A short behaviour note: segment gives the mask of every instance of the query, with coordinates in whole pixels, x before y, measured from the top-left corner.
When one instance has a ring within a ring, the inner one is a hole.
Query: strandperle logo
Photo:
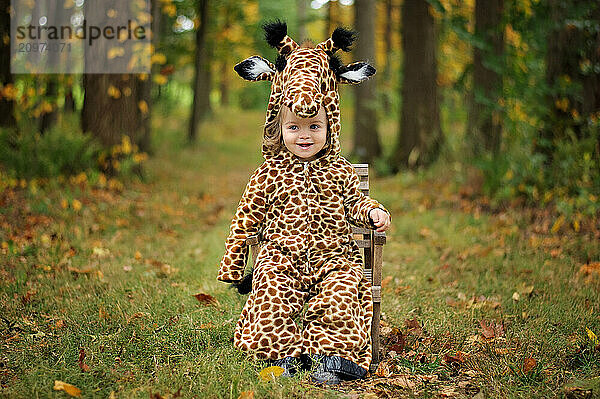
[[[107,26],[101,27],[92,25],[88,26],[85,18],[82,25],[75,28],[71,26],[36,26],[30,25],[26,26],[22,25],[16,28],[18,40],[28,39],[35,40],[42,40],[46,39],[55,40],[61,40],[77,38],[78,39],[87,40],[89,45],[93,45],[94,40],[101,38],[112,39],[124,37],[128,40],[134,39],[138,40],[146,38],[146,29],[142,26],[134,26],[132,20],[129,19],[126,26]]]
[[[58,73],[149,73],[151,65],[151,17],[149,0],[118,1],[114,0],[67,0],[63,1],[47,0],[11,0],[11,72],[33,74]]]

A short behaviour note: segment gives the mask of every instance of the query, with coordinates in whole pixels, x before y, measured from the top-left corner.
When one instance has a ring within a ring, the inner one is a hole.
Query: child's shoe
[[[336,385],[342,381],[346,381],[360,379],[366,375],[367,371],[353,362],[338,356],[322,356],[317,355],[312,357],[312,361],[318,364],[316,369],[311,375],[311,379],[315,384]]]
[[[297,358],[289,356],[281,359],[275,360],[270,360],[269,362],[271,366],[277,366],[283,368],[285,372],[280,376],[285,377],[290,377],[294,376],[297,371],[300,367],[300,360]]]

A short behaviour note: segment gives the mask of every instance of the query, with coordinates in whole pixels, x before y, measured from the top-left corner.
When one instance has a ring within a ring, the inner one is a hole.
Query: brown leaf
[[[533,370],[536,366],[537,365],[537,361],[535,359],[531,358],[527,358],[524,360],[523,367],[523,372],[526,374]]]
[[[504,335],[503,324],[498,324],[493,321],[486,322],[485,320],[481,320],[480,323],[481,329],[481,333],[486,339],[490,339],[502,336]]]
[[[415,382],[411,381],[407,375],[399,375],[401,376],[396,376],[387,380],[387,382],[393,385],[398,386],[403,388],[414,389],[416,385]]]
[[[208,294],[203,293],[199,293],[194,295],[199,302],[203,305],[208,306],[219,306],[219,303],[217,299],[212,296]]]
[[[239,394],[238,399],[254,399],[255,397],[254,391],[244,391]]]
[[[449,364],[454,363],[464,363],[465,360],[467,356],[464,352],[458,351],[457,351],[455,356],[452,356],[448,354],[444,354],[444,361]]]
[[[392,276],[387,276],[382,280],[381,285],[382,286],[380,287],[385,288],[392,282],[393,278]]]
[[[403,335],[399,328],[393,328],[392,329],[388,338],[389,346],[389,350],[398,353],[402,353],[404,349],[405,345],[405,340]]]
[[[68,270],[75,273],[82,274],[87,274],[92,273],[95,269],[95,267],[93,266],[88,266],[82,269],[77,268],[70,266],[68,266]]]
[[[414,319],[406,319],[405,321],[405,325],[408,330],[408,332],[414,335],[419,336],[424,336],[424,334],[423,330],[421,326],[416,318],[412,318]]]
[[[90,370],[89,366],[84,362],[85,356],[85,352],[83,348],[81,348],[79,353],[79,357],[78,362],[79,366],[82,371],[87,372]]]

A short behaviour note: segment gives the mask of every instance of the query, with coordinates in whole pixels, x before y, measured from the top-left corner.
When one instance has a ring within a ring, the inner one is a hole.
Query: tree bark
[[[122,135],[126,135],[130,137],[132,143],[138,143],[141,136],[143,118],[138,101],[140,97],[138,79],[135,74],[83,74],[83,84],[85,92],[81,120],[83,132],[90,132],[94,135],[107,147],[120,143]],[[102,59],[107,50],[102,43],[94,43],[93,46],[86,47],[85,62]],[[105,2],[85,2],[85,14],[91,16],[105,13],[108,6]],[[115,1],[111,6],[117,11],[127,3],[119,3]]]
[[[547,165],[553,162],[554,154],[564,140],[570,140],[569,132],[573,133],[578,140],[591,133],[586,127],[588,119],[600,111],[600,55],[598,51],[600,47],[600,32],[596,32],[594,27],[578,26],[568,21],[572,18],[571,11],[581,2],[576,0],[564,1],[551,0],[549,4],[551,14],[550,23],[552,27],[548,35],[548,48],[546,56],[546,81],[551,90],[546,99],[548,114],[545,125],[541,130],[539,139],[534,147],[537,152],[545,155]],[[592,21],[597,26],[600,22],[600,5],[592,2],[586,10],[586,14],[575,18]],[[598,141],[594,156],[597,157],[600,150],[600,135]],[[567,84],[568,88],[559,88]]]
[[[392,24],[393,0],[384,0],[385,4],[385,17],[384,40],[385,67],[383,71],[383,79],[381,79],[383,89],[382,104],[385,116],[391,112],[391,105],[389,93],[392,88],[390,84],[392,70],[391,66],[393,46],[392,33],[393,31]]]
[[[306,8],[307,0],[296,0],[297,8],[298,30],[298,40],[301,42],[309,38],[307,37],[306,22]]]
[[[361,162],[371,162],[381,154],[381,146],[379,140],[377,128],[377,109],[376,80],[370,79],[354,87],[355,101],[354,128],[354,144],[353,153],[358,156]],[[356,0],[354,4],[355,16],[355,26],[361,36],[355,45],[354,53],[357,59],[370,61],[372,65],[375,59],[375,19],[376,13],[375,0]]]
[[[7,85],[13,86],[13,78],[10,72],[10,61],[11,57],[10,52],[10,41],[0,40],[0,90]],[[16,127],[16,122],[14,114],[14,102],[12,98],[6,98],[0,94],[0,127],[12,128]],[[9,12],[10,4],[10,0],[0,0],[0,38],[8,38],[10,34],[10,16]]]
[[[403,82],[401,91],[402,101],[399,137],[391,161],[392,170],[397,171],[403,168],[414,168],[420,166],[427,166],[436,160],[439,154],[443,139],[440,123],[437,83],[436,36],[433,16],[429,12],[429,3],[424,0],[406,0],[402,8],[402,46],[404,54]]]
[[[194,86],[194,95],[188,135],[188,142],[195,142],[197,135],[197,131],[201,121],[206,113],[210,112],[210,101],[209,97],[210,91],[210,68],[208,56],[208,48],[206,38],[207,33],[208,11],[208,0],[198,0],[197,5],[197,10],[200,20],[200,24],[196,31],[195,73]]]
[[[497,65],[502,58],[504,45],[504,27],[501,22],[503,11],[503,0],[476,0],[475,7],[475,34],[486,42],[489,48],[483,49],[475,46],[473,52],[473,88],[469,95],[469,103],[470,109],[467,126],[467,135],[471,149],[471,155],[480,156],[486,153],[497,154],[500,149],[502,130],[502,119],[498,100],[502,95],[502,76],[499,72],[485,66],[485,61],[495,59]]]

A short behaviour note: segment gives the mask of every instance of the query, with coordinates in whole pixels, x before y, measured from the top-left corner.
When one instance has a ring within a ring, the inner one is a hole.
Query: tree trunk
[[[354,128],[354,146],[353,153],[358,156],[361,162],[371,162],[382,153],[377,130],[377,108],[376,81],[371,79],[354,87],[355,101]],[[355,26],[360,35],[354,50],[355,58],[362,60],[369,60],[373,64],[375,57],[375,0],[356,0],[354,5],[355,15]]]
[[[437,159],[443,141],[443,137],[440,124],[439,105],[436,80],[437,76],[436,46],[435,29],[433,16],[429,12],[429,3],[424,0],[406,0],[402,8],[402,46],[404,54],[404,65],[402,89],[401,88],[402,102],[399,138],[391,160],[391,164],[394,171],[404,168],[414,168],[418,166],[428,166]]]
[[[130,137],[132,143],[139,143],[142,129],[142,116],[138,101],[140,97],[139,86],[136,75],[132,74],[93,74],[87,73],[83,75],[84,97],[84,102],[81,119],[82,128],[84,132],[90,132],[97,137],[107,147],[120,143],[122,135],[126,135]],[[89,2],[85,3],[85,13],[92,20],[99,20],[93,17],[104,14],[109,6],[118,11],[127,3],[113,2],[110,6],[104,2]],[[92,46],[85,46],[85,55],[86,71],[88,62],[96,61],[103,58],[107,51],[105,43],[97,42]]]
[[[497,154],[500,149],[502,130],[502,118],[498,100],[502,95],[502,75],[492,69],[487,68],[484,61],[493,61],[496,65],[500,63],[503,55],[504,39],[504,27],[501,23],[503,11],[503,0],[476,0],[475,9],[475,34],[484,41],[490,47],[483,49],[475,46],[473,56],[473,89],[469,96],[470,111],[468,116],[467,135],[471,149],[471,155],[480,156],[486,153]]]
[[[10,52],[10,41],[0,40],[0,89],[8,85],[13,86],[13,78],[10,72],[10,61],[11,57]],[[16,122],[14,114],[14,102],[12,98],[7,98],[0,95],[0,127],[12,128],[16,127]],[[9,12],[10,4],[10,0],[0,0],[0,38],[8,38],[10,34],[10,16]]]
[[[551,0],[549,4],[551,13],[550,23],[552,27],[548,36],[548,48],[546,56],[546,81],[551,90],[547,98],[548,115],[545,125],[541,130],[540,137],[535,146],[536,152],[546,155],[546,164],[551,164],[556,151],[563,141],[570,140],[569,131],[573,132],[576,138],[581,139],[591,132],[586,128],[587,120],[600,110],[600,55],[597,50],[600,46],[600,33],[594,30],[600,23],[600,6],[596,3],[589,5],[584,16],[576,16],[575,19],[581,19],[593,22],[593,24],[577,25],[568,21],[574,19],[570,12],[580,3],[576,0],[564,1]],[[600,140],[593,155],[597,157],[600,150]]]
[[[197,5],[197,11],[200,20],[200,24],[197,29],[196,34],[195,68],[194,91],[194,95],[188,135],[188,141],[193,143],[196,139],[198,126],[205,115],[209,112],[210,103],[209,99],[210,89],[210,69],[206,36],[207,32],[208,0],[198,0]]]
[[[392,18],[393,4],[392,0],[385,0],[385,14],[384,43],[385,65],[382,75],[382,79],[378,80],[382,83],[383,92],[382,101],[383,110],[385,115],[389,114],[391,110],[390,92],[392,88],[390,84],[392,77],[392,70],[391,66],[393,46],[392,37],[393,28],[392,27],[393,23]]]
[[[138,106],[145,103],[148,110],[140,109],[141,125],[141,133],[139,141],[137,143],[141,152],[145,152],[149,154],[153,154],[151,142],[151,118],[153,105],[152,96],[152,75],[159,73],[159,64],[155,64],[151,66],[151,73],[147,75],[146,80],[138,80]],[[158,0],[151,0],[150,5],[150,11],[152,16],[151,27],[151,42],[154,49],[160,48],[159,43],[159,30],[161,13]]]
[[[307,35],[306,22],[306,6],[307,0],[296,0],[297,8],[298,30],[298,40],[301,42],[308,38]]]

